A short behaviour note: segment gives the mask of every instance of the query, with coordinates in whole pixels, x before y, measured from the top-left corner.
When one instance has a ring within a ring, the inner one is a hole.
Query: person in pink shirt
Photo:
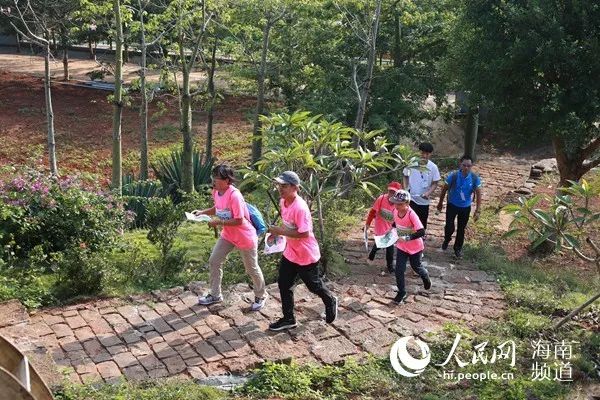
[[[419,217],[415,211],[411,209],[409,205],[411,198],[410,193],[404,190],[399,190],[388,200],[396,206],[393,214],[395,227],[398,231],[399,238],[396,244],[397,251],[396,260],[396,281],[398,289],[398,293],[394,299],[395,304],[401,304],[405,302],[407,296],[405,285],[405,278],[406,264],[409,259],[412,269],[421,277],[425,290],[431,289],[431,282],[428,273],[421,263],[421,255],[424,249],[423,237],[425,234],[425,230]]]
[[[296,276],[300,277],[310,291],[321,297],[325,306],[325,319],[327,323],[332,323],[337,317],[338,300],[325,286],[319,274],[318,264],[321,257],[319,247],[313,232],[312,219],[308,205],[303,198],[298,195],[298,189],[300,182],[298,175],[292,171],[285,171],[275,179],[280,196],[280,205],[282,226],[271,226],[268,231],[274,235],[281,235],[286,237],[286,246],[279,265],[279,271],[278,284],[281,297],[283,317],[268,326],[271,331],[279,331],[296,327],[297,323],[294,314],[294,298],[293,288],[295,284]]]
[[[224,164],[214,166],[212,173],[214,206],[208,209],[192,211],[196,215],[204,214],[216,216],[207,224],[211,227],[222,227],[221,234],[216,243],[209,258],[210,282],[211,290],[209,294],[199,297],[198,304],[207,305],[223,301],[221,286],[223,273],[222,264],[228,255],[235,247],[241,254],[246,272],[252,280],[255,300],[251,307],[252,311],[259,311],[264,305],[268,296],[263,275],[258,263],[258,243],[256,231],[250,220],[250,216],[242,194],[233,184],[235,179],[233,168]]]
[[[378,236],[384,235],[392,229],[394,206],[389,200],[398,190],[402,189],[402,185],[398,182],[393,181],[388,184],[388,192],[380,195],[375,201],[367,217],[364,229],[368,231],[373,220],[375,221],[374,228],[374,234]],[[394,272],[394,246],[390,246],[385,248],[387,269],[390,274]],[[379,248],[374,243],[373,247],[368,256],[368,260],[373,261]]]

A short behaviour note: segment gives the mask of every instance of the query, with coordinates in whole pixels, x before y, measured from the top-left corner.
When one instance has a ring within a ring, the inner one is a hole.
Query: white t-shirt
[[[429,205],[431,201],[420,196],[431,187],[432,183],[440,181],[441,177],[437,165],[428,159],[425,171],[418,168],[405,168],[403,172],[404,176],[408,177],[409,184],[408,189],[411,195],[412,201],[419,205]]]

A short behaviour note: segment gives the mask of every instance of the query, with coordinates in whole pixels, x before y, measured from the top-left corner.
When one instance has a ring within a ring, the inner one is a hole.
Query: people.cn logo
[[[390,361],[395,371],[401,375],[407,377],[415,377],[421,374],[428,365],[430,363],[431,355],[429,347],[426,343],[411,336],[400,338],[392,347],[390,353]],[[421,358],[414,358],[408,351],[408,343],[412,340],[420,350],[421,354]]]

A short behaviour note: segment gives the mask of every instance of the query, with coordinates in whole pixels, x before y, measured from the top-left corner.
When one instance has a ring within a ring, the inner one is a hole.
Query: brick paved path
[[[0,332],[28,355],[50,383],[56,383],[61,376],[56,371],[69,367],[71,381],[114,380],[124,376],[130,379],[142,379],[181,375],[194,378],[231,373],[242,373],[264,360],[277,360],[291,357],[300,362],[334,363],[351,356],[359,358],[369,354],[385,355],[394,341],[407,334],[420,335],[437,329],[446,321],[461,321],[471,326],[484,323],[501,315],[505,307],[502,294],[492,277],[470,265],[449,262],[447,255],[428,251],[429,270],[434,286],[428,292],[422,290],[420,278],[407,272],[408,304],[396,307],[392,301],[396,289],[392,276],[379,276],[376,268],[364,264],[364,250],[359,229],[352,229],[343,253],[352,269],[350,277],[329,286],[340,298],[340,317],[331,325],[325,324],[321,317],[323,306],[320,299],[310,294],[303,285],[296,288],[297,317],[300,327],[286,332],[272,333],[267,330],[268,323],[280,316],[280,302],[276,284],[267,287],[271,296],[265,308],[258,313],[249,310],[252,291],[243,283],[229,289],[224,303],[207,307],[196,305],[196,294],[208,289],[201,284],[190,285],[193,291],[181,288],[123,299],[110,299],[78,304],[62,308],[44,309],[30,316],[17,301],[0,304]],[[488,192],[488,199],[517,185],[521,175],[512,176],[493,185],[486,174],[503,165],[489,163],[481,167],[482,178],[499,190]],[[439,233],[439,218],[434,218],[432,239]]]

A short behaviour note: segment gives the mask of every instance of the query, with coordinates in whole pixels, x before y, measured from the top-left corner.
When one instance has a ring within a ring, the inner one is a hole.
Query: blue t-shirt
[[[462,172],[458,171],[454,171],[447,176],[446,182],[449,187],[449,202],[458,207],[469,207],[472,202],[472,195],[475,190],[481,186],[481,181],[480,177],[469,172],[467,176],[463,176]],[[455,182],[452,186],[452,182],[455,178]],[[452,177],[456,174],[456,178]]]

